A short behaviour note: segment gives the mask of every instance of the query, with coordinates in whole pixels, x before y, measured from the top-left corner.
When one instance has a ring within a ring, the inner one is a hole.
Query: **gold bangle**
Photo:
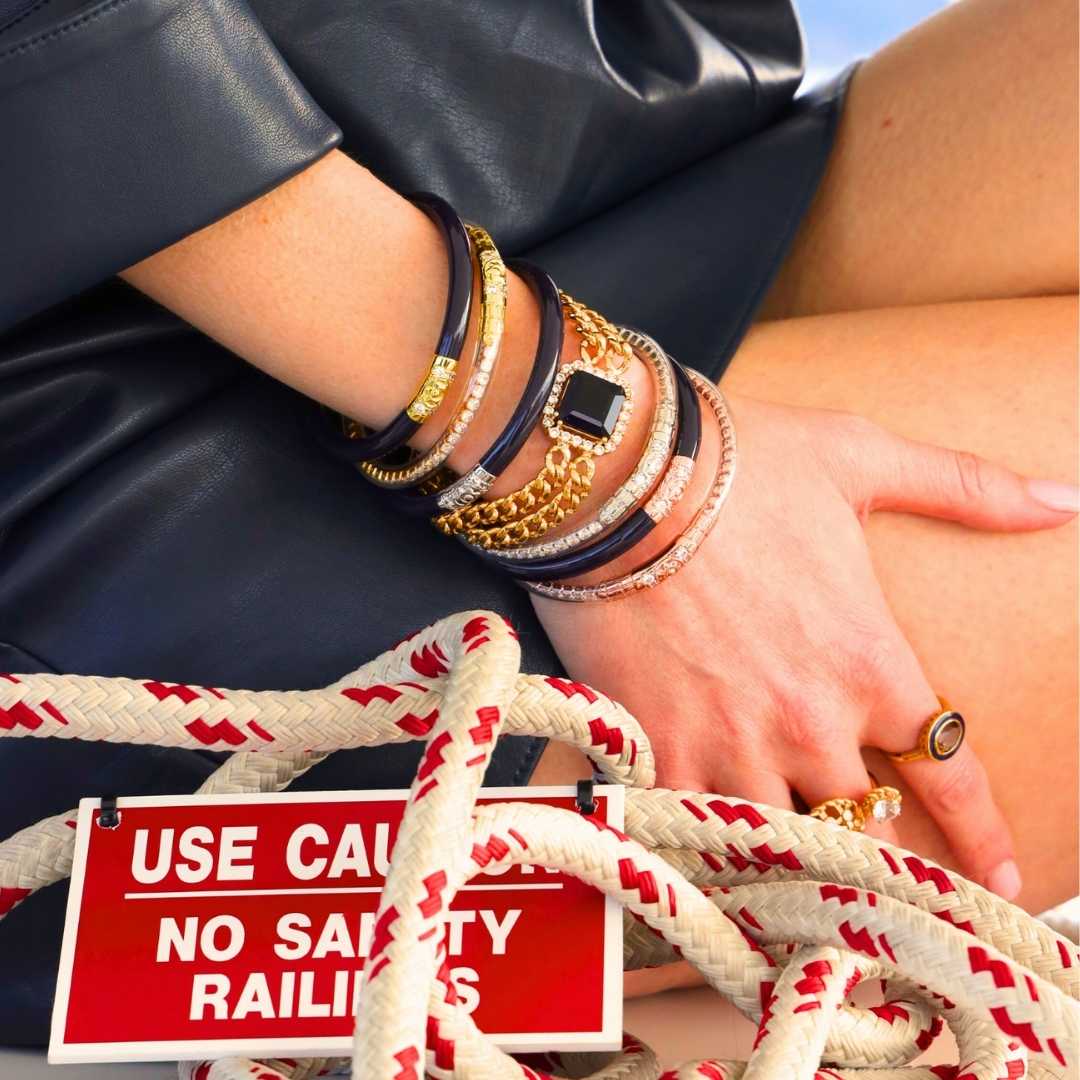
[[[448,535],[457,535],[484,549],[506,549],[540,538],[575,512],[590,492],[595,469],[595,457],[614,451],[621,440],[632,409],[632,393],[624,375],[634,353],[617,329],[602,316],[562,292],[563,312],[581,336],[580,358],[561,366],[542,414],[542,424],[553,441],[539,474],[518,490],[496,499],[479,502],[436,516],[434,525]],[[575,412],[574,403],[590,389],[599,401],[598,416],[587,415],[584,406]],[[579,379],[593,382],[586,388]]]
[[[430,369],[405,411],[409,418],[418,423],[425,423],[442,404],[454,379],[458,362],[455,358],[435,354]]]
[[[363,462],[358,467],[365,477],[380,486],[395,489],[413,485],[428,477],[444,464],[458,444],[475,415],[487,391],[497,360],[505,326],[507,294],[507,275],[504,263],[488,233],[479,226],[467,225],[480,273],[480,312],[473,364],[464,396],[448,426],[428,451],[406,465],[392,467],[373,462]],[[425,392],[423,385],[416,398]]]

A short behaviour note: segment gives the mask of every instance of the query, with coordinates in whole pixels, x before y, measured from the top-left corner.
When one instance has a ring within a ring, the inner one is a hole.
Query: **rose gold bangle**
[[[736,461],[736,446],[734,426],[724,396],[716,386],[696,371],[690,370],[689,374],[698,392],[716,416],[721,436],[720,457],[715,477],[706,501],[696,514],[687,529],[661,554],[645,566],[619,578],[593,585],[571,586],[555,582],[523,583],[531,592],[553,599],[570,602],[586,602],[612,599],[653,587],[675,574],[691,560],[715,524],[732,485]]]

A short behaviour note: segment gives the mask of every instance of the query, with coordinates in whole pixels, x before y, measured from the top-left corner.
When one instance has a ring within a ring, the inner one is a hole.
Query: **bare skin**
[[[762,311],[763,322],[750,332],[725,378],[725,388],[769,399],[849,410],[904,434],[985,453],[1025,472],[1077,478],[1077,169],[1077,8],[1070,1],[1020,5],[1005,0],[972,0],[949,8],[869,59],[856,76],[826,177]],[[884,513],[872,516],[866,528],[876,573],[896,617],[933,683],[965,705],[970,733],[1013,834],[1025,884],[1018,902],[1036,912],[1077,893],[1077,527],[1021,537],[980,534],[918,516]],[[939,829],[909,801],[898,829],[902,844],[951,864],[955,858]],[[628,974],[627,993],[636,996],[701,981],[687,964]],[[866,760],[882,782],[896,782],[896,771],[872,750]],[[549,763],[554,772],[572,773],[575,763],[559,750]],[[1015,301],[1004,298],[1051,296],[1065,299]]]
[[[875,569],[894,614],[934,687],[961,706],[969,720],[969,737],[988,770],[996,799],[1012,828],[1026,887],[1018,902],[1038,911],[1077,893],[1077,526],[1020,536],[986,534],[919,516],[881,513],[872,516],[866,527]],[[1054,298],[960,304],[831,316],[763,324],[751,333],[726,381],[736,391],[797,404],[846,408],[912,438],[943,441],[991,456],[1023,472],[1076,478],[1077,320],[1075,299]],[[897,822],[902,844],[948,863],[956,861],[928,816],[911,812]],[[962,789],[948,793],[950,813],[970,813]],[[882,781],[897,773],[876,754],[870,766]],[[951,392],[958,371],[978,372]],[[811,374],[805,361],[808,341],[815,347]],[[945,772],[946,766],[925,765],[923,769]]]
[[[826,179],[763,309],[763,321],[748,336],[722,383],[729,394],[848,411],[910,437],[976,451],[1032,475],[1076,476],[1076,7],[1066,2],[1026,5],[974,0],[950,8],[879,52],[856,75]],[[930,684],[963,705],[976,727],[970,740],[987,766],[995,795],[1018,838],[1017,855],[1026,885],[1019,902],[1037,910],[1076,893],[1076,526],[1038,537],[989,537],[913,515],[876,514],[867,527],[877,579]],[[988,834],[953,836],[953,849],[910,798],[900,832],[902,842],[971,872],[978,855],[957,859],[957,844],[984,845]],[[968,768],[927,766],[908,766],[935,791],[939,821],[963,814],[976,817]],[[557,747],[541,765],[545,778],[581,767]],[[625,686],[625,675],[587,661],[575,674]],[[948,300],[1061,294],[1058,299],[975,305]],[[838,742],[823,774],[840,794]],[[878,779],[899,778],[872,750],[866,757]],[[717,589],[731,584],[720,563],[712,580]],[[872,715],[863,729],[863,745],[874,743]],[[734,790],[762,790],[747,776]],[[646,686],[637,709],[651,708]],[[1038,723],[1024,722],[1036,702]],[[825,320],[799,316],[840,312]],[[1016,78],[1018,64],[1032,77]]]
[[[761,314],[768,319],[914,304],[1077,293],[1077,5],[1070,0],[1017,3],[1012,0],[967,0],[950,6],[872,56],[855,76],[825,180]]]
[[[742,475],[761,478],[738,487],[719,538],[682,574],[644,599],[593,609],[539,608],[563,660],[576,675],[609,691],[641,716],[661,752],[661,782],[716,789],[785,806],[793,789],[808,800],[865,791],[868,781],[859,746],[906,749],[941,689],[972,711],[980,700],[961,691],[994,683],[986,654],[953,645],[940,632],[941,579],[990,541],[954,526],[926,526],[949,540],[922,547],[922,579],[912,570],[896,585],[896,561],[877,554],[896,515],[873,519],[868,550],[860,527],[871,510],[888,509],[958,520],[974,527],[1013,531],[1054,528],[1071,520],[1076,493],[1030,485],[1012,472],[886,434],[887,427],[960,448],[968,429],[928,407],[955,397],[986,422],[985,435],[1011,425],[1023,432],[1014,403],[967,390],[983,364],[1006,369],[1040,417],[1066,399],[1065,315],[1057,315],[1049,347],[1062,379],[1018,379],[1017,345],[1005,347],[970,316],[959,332],[944,308],[838,316],[832,321],[795,318],[807,311],[959,298],[892,286],[924,271],[936,281],[924,234],[952,238],[956,249],[939,255],[945,281],[971,270],[973,295],[1074,290],[1061,273],[1063,228],[1050,229],[1029,249],[1021,225],[1013,228],[1027,286],[1010,285],[1012,232],[985,240],[970,268],[942,213],[977,207],[990,187],[977,135],[965,159],[949,166],[922,113],[942,112],[939,135],[957,125],[963,88],[937,86],[894,149],[894,170],[967,169],[954,199],[936,207],[932,193],[886,212],[884,178],[842,162],[877,149],[863,140],[864,116],[880,123],[874,93],[900,106],[926,90],[919,64],[937,65],[957,26],[937,19],[914,45],[900,41],[869,62],[856,81],[835,162],[766,312],[789,317],[754,330],[726,379],[744,449]],[[262,200],[131,269],[124,276],[270,373],[368,423],[384,423],[417,384],[438,325],[445,282],[437,236],[426,219],[360,168],[336,153]],[[964,871],[1011,897],[1021,887],[1013,857],[1029,859],[1031,828],[1021,820],[1016,847],[972,747],[997,755],[990,775],[999,775],[1016,749],[981,733],[948,768],[912,764],[903,771],[910,821],[920,797],[948,836]],[[511,325],[491,410],[483,410],[455,465],[464,468],[505,419],[535,342],[535,312],[521,283],[511,282]],[[642,669],[625,659],[681,643],[702,642],[678,730]],[[1030,701],[1067,668],[1051,667],[1044,639],[1060,635],[1062,613],[1043,609],[1030,631],[1036,654],[1020,676]],[[1015,197],[1068,221],[1070,185],[1029,193],[1002,172]],[[1025,589],[1045,591],[1047,553],[1014,536],[995,541],[1027,558]],[[1030,130],[1035,103],[1018,93],[996,101],[995,125]],[[600,492],[626,473],[640,446],[640,425],[599,475]],[[1039,114],[1061,127],[1069,71],[1058,71],[1045,89],[1055,100]],[[534,438],[503,481],[510,488],[534,472],[545,445]],[[853,228],[866,246],[883,248],[853,275],[841,274]],[[907,376],[920,342],[938,379],[933,396]],[[1060,448],[1032,475],[1065,479],[1074,464]],[[986,634],[1010,642],[1015,620],[981,611]],[[1022,896],[1030,906],[1064,895],[1059,877]],[[568,776],[578,766],[552,755],[542,763],[540,779]],[[740,616],[713,586],[735,573]],[[963,5],[989,22],[1005,17],[994,0]],[[989,227],[1004,201],[987,196],[974,226]],[[730,659],[739,654],[752,664],[753,678],[730,679]],[[939,332],[953,344],[947,367],[931,362]],[[920,161],[907,140],[925,136],[933,162]],[[949,609],[958,621],[986,597],[987,581],[980,597]],[[998,277],[983,272],[991,248],[1000,249]],[[1013,309],[1022,333],[1043,318]],[[979,717],[979,727],[1009,732],[1006,721]],[[957,813],[959,784],[976,813]],[[877,395],[910,408],[887,415]],[[805,296],[808,279],[836,282]],[[1059,49],[1046,51],[1047,63],[1070,63]],[[984,444],[1006,457],[1012,442]],[[835,411],[875,416],[883,427]],[[824,385],[847,395],[814,396]],[[827,406],[828,412],[768,403]],[[1015,48],[1034,46],[1017,30]],[[1049,739],[1059,765],[1063,743]],[[733,739],[717,737],[718,719]],[[772,353],[789,357],[773,370]],[[827,328],[830,358],[821,357]],[[659,529],[655,547],[671,538]],[[298,304],[296,282],[308,289]]]
[[[975,0],[952,6],[882,50],[857,73],[825,181],[765,305],[764,319],[954,301],[1059,295],[1057,300],[943,306],[760,325],[750,334],[726,378],[726,385],[757,396],[846,409],[914,438],[931,439],[991,456],[1022,471],[1077,479],[1077,6],[1069,0],[1020,5],[1003,0]],[[916,517],[879,514],[867,528],[877,573],[895,614],[933,681],[963,702],[973,720],[971,735],[1016,838],[1027,885],[1020,901],[1035,911],[1077,893],[1077,526],[1022,539],[982,536]],[[907,815],[899,827],[903,843],[950,861],[944,839],[926,815]],[[877,755],[875,772],[891,774]]]
[[[1018,536],[982,533],[913,514],[873,514],[865,527],[877,577],[900,626],[933,685],[961,706],[969,721],[969,739],[986,767],[995,798],[1011,828],[1025,885],[1016,902],[1036,913],[1078,893],[1077,658],[1079,654],[1077,607],[1080,531],[1075,523],[1057,530]],[[1077,477],[1077,306],[1074,298],[1060,297],[966,303],[833,315],[760,324],[748,335],[724,384],[734,391],[810,407],[835,406],[853,411],[912,438],[944,441],[989,455],[1023,472]],[[902,846],[955,866],[956,856],[932,817],[911,803],[908,782],[882,755],[871,750],[863,755],[878,779],[907,791],[904,814],[896,824]],[[701,982],[687,964],[627,975],[627,993],[638,995]],[[564,748],[542,764],[545,783],[574,770]],[[962,788],[946,792],[946,813],[962,815],[973,812]],[[951,393],[958,370],[979,373]],[[947,777],[947,766],[925,765],[930,776]]]

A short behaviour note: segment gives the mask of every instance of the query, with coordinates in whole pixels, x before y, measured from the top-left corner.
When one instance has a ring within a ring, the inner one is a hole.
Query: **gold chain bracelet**
[[[447,535],[458,535],[485,549],[500,549],[524,543],[549,531],[574,512],[589,492],[595,471],[595,460],[584,453],[575,453],[563,444],[555,443],[547,452],[543,469],[536,477],[523,487],[505,496],[451,512],[435,519],[436,526]],[[464,510],[477,510],[468,523]]]
[[[633,350],[614,325],[603,316],[560,290],[564,310],[582,339],[581,358],[596,367],[603,366],[612,375],[625,373],[633,357]]]
[[[448,535],[457,535],[485,549],[506,549],[540,538],[575,512],[590,492],[595,470],[595,457],[613,451],[620,442],[631,411],[631,390],[624,377],[634,352],[615,327],[601,315],[562,292],[563,311],[581,336],[580,358],[561,367],[543,411],[542,422],[553,443],[537,476],[514,492],[439,515],[434,520],[435,526]]]

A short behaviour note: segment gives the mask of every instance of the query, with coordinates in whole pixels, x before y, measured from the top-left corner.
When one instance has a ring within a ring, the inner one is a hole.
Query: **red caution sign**
[[[99,799],[82,801],[49,1053],[50,1062],[186,1059],[226,1056],[328,1056],[349,1054],[360,977],[371,941],[379,898],[404,806],[406,792],[332,792],[259,795],[121,798],[117,828],[101,827]],[[621,910],[591,886],[543,867],[519,866],[478,874],[460,891],[446,918],[448,956],[458,994],[480,1028],[505,1049],[616,1049],[621,1037]],[[484,789],[480,803],[523,800],[575,810],[575,792],[565,788]],[[606,784],[595,788],[596,817],[617,827],[622,825],[623,790]]]

